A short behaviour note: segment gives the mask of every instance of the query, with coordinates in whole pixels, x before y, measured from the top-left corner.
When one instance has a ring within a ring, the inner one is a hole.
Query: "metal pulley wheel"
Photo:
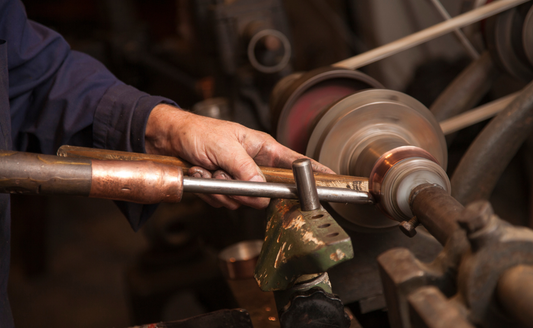
[[[344,98],[331,106],[322,116],[314,128],[308,143],[306,155],[315,159],[340,174],[353,175],[369,177],[373,170],[374,166],[389,149],[401,149],[408,150],[416,147],[426,154],[425,158],[430,158],[445,170],[447,163],[447,150],[445,140],[439,125],[428,109],[414,98],[396,91],[380,89],[362,91]],[[347,204],[330,204],[336,212],[344,218],[360,227],[369,228],[387,228],[398,224],[373,208],[366,206],[354,206]]]
[[[271,104],[274,134],[279,142],[292,149],[301,153],[305,152],[309,138],[317,122],[323,114],[332,104],[345,97],[366,89],[377,88],[384,88],[380,83],[363,73],[357,71],[339,68],[323,67],[303,74],[298,73],[287,76],[278,83],[273,91]]]
[[[532,4],[529,2],[487,19],[485,32],[485,36],[489,50],[496,63],[503,69],[515,77],[529,83],[533,78],[533,25],[531,16],[533,15],[531,12]]]

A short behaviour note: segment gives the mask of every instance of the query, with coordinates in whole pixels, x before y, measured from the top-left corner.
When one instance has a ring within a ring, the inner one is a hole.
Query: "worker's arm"
[[[266,181],[257,165],[290,168],[293,161],[304,156],[291,150],[275,141],[271,136],[265,133],[249,129],[240,124],[199,116],[168,105],[161,104],[156,106],[149,117],[146,129],[146,142],[145,146],[148,153],[178,156],[194,164],[210,170],[222,170],[228,173],[218,175],[218,178],[232,178],[245,181]],[[223,206],[234,209],[243,204],[257,208],[262,208],[268,205],[269,199],[232,196],[214,195],[201,195],[204,200],[217,207]],[[325,173],[334,173],[328,168],[313,161],[313,170]]]

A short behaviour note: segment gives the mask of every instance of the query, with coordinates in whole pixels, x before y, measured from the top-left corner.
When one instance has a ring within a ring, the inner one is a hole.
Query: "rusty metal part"
[[[513,101],[489,123],[470,146],[455,171],[451,180],[452,188],[452,195],[460,202],[464,204],[481,199],[488,199],[498,179],[531,131],[533,123],[533,83],[529,83],[521,92],[519,96]]]
[[[347,96],[368,88],[384,88],[381,84],[367,75],[360,72],[340,68],[322,67],[303,74],[290,76],[280,81],[274,90],[271,103],[273,133],[280,143],[300,153],[305,152],[309,138],[317,122],[330,105]]]
[[[237,243],[226,248],[221,251],[218,256],[221,269],[226,279],[240,279],[253,278],[254,274],[254,270],[263,244],[263,240],[251,240]]]
[[[504,272],[499,278],[497,288],[497,294],[499,302],[509,314],[518,319],[520,323],[526,327],[533,327],[533,311],[531,311],[533,300],[533,266],[519,265]]]
[[[508,72],[516,78],[528,83],[533,77],[533,64],[530,63],[525,53],[522,33],[525,19],[527,13],[531,7],[531,3],[526,3],[492,17],[487,20],[485,28],[485,38],[487,42],[488,48],[494,60],[503,70]]]
[[[399,227],[402,232],[407,236],[411,238],[415,236],[417,234],[416,227],[421,224],[420,223],[420,222],[415,215],[414,217],[413,217],[409,220],[400,222]]]
[[[416,259],[412,253],[405,249],[392,249],[379,256],[378,260],[388,306],[391,327],[433,327],[434,322],[449,325],[450,314],[463,325],[468,321],[471,325],[489,328],[496,327],[521,327],[517,318],[527,325],[531,325],[531,300],[531,286],[533,282],[531,274],[523,274],[513,269],[519,265],[527,265],[529,271],[533,263],[533,230],[521,227],[514,227],[495,216],[490,204],[484,201],[473,203],[463,210],[445,211],[449,207],[462,208],[460,204],[453,204],[447,194],[438,195],[437,189],[430,187],[418,191],[416,198],[423,197],[425,203],[435,203],[427,206],[435,209],[424,213],[433,221],[443,220],[449,215],[448,222],[454,222],[454,226],[443,250],[432,263],[423,263]],[[426,286],[435,286],[440,292],[433,288],[429,294]],[[506,311],[506,307],[513,308],[516,304],[516,308]],[[509,273],[513,273],[514,277],[505,276]],[[425,192],[433,193],[431,198]],[[464,229],[459,229],[457,223]]]
[[[321,207],[316,185],[312,171],[311,162],[309,159],[301,159],[293,162],[292,166],[297,189],[298,195],[300,201],[301,209],[304,211],[312,211],[320,209]]]
[[[60,158],[55,156],[9,151],[0,151],[0,192],[5,193],[32,194],[68,194],[84,196],[89,196],[91,188],[91,161],[86,159],[82,159]]]
[[[179,166],[185,171],[192,167],[190,164],[176,157],[128,152],[103,149],[99,149],[64,145],[59,148],[57,155],[63,157],[109,160],[142,161],[151,161],[164,164]],[[344,188],[365,192],[368,191],[368,179],[364,178],[344,175],[327,174],[314,172],[315,179],[317,186],[327,187]],[[267,167],[259,167],[265,177],[267,182],[275,182],[293,184],[295,183],[292,170],[286,169]]]
[[[269,219],[267,225],[265,240],[255,272],[255,277],[261,289],[265,291],[285,290],[293,284],[303,275],[324,272],[336,265],[353,258],[353,250],[350,237],[346,233],[328,213],[323,209],[312,211],[301,211],[298,202],[289,200],[275,200],[270,203],[269,210]]]
[[[410,319],[412,327],[427,328],[440,328],[444,327],[465,328],[475,328],[465,317],[460,309],[443,295],[438,288],[430,286],[431,287],[422,287],[417,290],[408,296],[408,300],[410,308]],[[442,321],[443,318],[447,318],[445,322]]]
[[[389,90],[374,89],[363,91],[345,98],[336,103],[325,113],[317,124],[310,138],[306,154],[341,174],[360,175],[370,175],[378,159],[386,152],[404,146],[413,146],[421,148],[428,153],[445,169],[447,162],[447,153],[445,140],[438,124],[427,108],[416,100],[400,92]],[[365,210],[352,205],[331,204],[334,210],[347,220],[365,228],[389,228],[398,224],[383,215],[375,214],[363,214]]]
[[[241,196],[260,197],[294,199],[298,199],[298,192],[295,184],[274,183],[216,179],[211,179],[184,177],[183,182],[184,191],[188,192],[209,194],[237,195]],[[367,192],[362,192],[344,188],[317,187],[318,199],[327,202],[341,203],[372,204],[373,200],[372,196]]]
[[[443,246],[453,233],[460,228],[457,222],[462,214],[464,207],[445,190],[440,186],[432,184],[423,184],[414,189],[410,196],[410,203],[412,212],[426,229],[427,229]]]
[[[528,60],[529,60],[530,64],[533,65],[533,6],[529,11],[524,21],[523,29],[522,33],[524,50]]]
[[[484,6],[471,11],[425,29],[400,39],[353,57],[346,59],[335,64],[332,66],[342,68],[357,69],[413,47],[436,38],[457,29],[482,20],[486,18],[522,4],[529,0],[502,0],[494,1]]]
[[[183,192],[183,174],[180,167],[173,166],[150,162],[102,161],[94,160],[92,163],[92,182],[89,197],[128,201],[137,203],[152,204],[163,202],[180,202]]]
[[[452,83],[447,87],[431,105],[430,110],[439,122],[448,119],[474,107],[489,90],[495,78],[500,74],[494,63],[489,52],[484,52],[480,58],[474,61],[456,77]]]

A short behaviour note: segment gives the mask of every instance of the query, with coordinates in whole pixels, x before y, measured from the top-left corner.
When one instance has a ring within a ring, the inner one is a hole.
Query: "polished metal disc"
[[[380,89],[374,89],[360,92],[342,99],[329,108],[316,125],[312,133],[308,143],[306,154],[332,169],[337,173],[349,175],[353,173],[351,165],[357,156],[356,151],[370,139],[386,135],[401,139],[407,144],[421,148],[429,152],[437,161],[439,165],[445,169],[447,164],[447,151],[445,139],[440,127],[434,117],[427,108],[415,99],[405,94],[396,91]],[[386,228],[398,224],[377,211],[350,204],[330,204],[343,218],[364,228]]]
[[[371,88],[383,88],[381,84],[367,75],[357,71],[339,68],[323,67],[303,74],[294,74],[280,81],[274,90],[271,103],[274,131],[277,140],[282,144],[301,153],[305,152],[309,137],[315,125],[327,108],[340,99],[363,90]]]

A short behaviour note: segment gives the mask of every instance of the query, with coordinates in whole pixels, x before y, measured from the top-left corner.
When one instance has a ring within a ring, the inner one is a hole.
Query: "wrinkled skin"
[[[257,165],[273,167],[290,168],[293,161],[306,157],[280,144],[268,134],[247,128],[239,124],[196,115],[169,105],[161,104],[154,108],[149,117],[146,130],[145,145],[147,153],[175,156],[183,159],[199,167],[192,167],[188,174],[195,177],[265,182],[265,179]],[[198,195],[214,207],[226,207],[230,209],[237,209],[241,204],[260,209],[268,205],[270,199],[238,196],[210,195]],[[313,160],[313,170],[320,172],[334,174],[330,169]]]

